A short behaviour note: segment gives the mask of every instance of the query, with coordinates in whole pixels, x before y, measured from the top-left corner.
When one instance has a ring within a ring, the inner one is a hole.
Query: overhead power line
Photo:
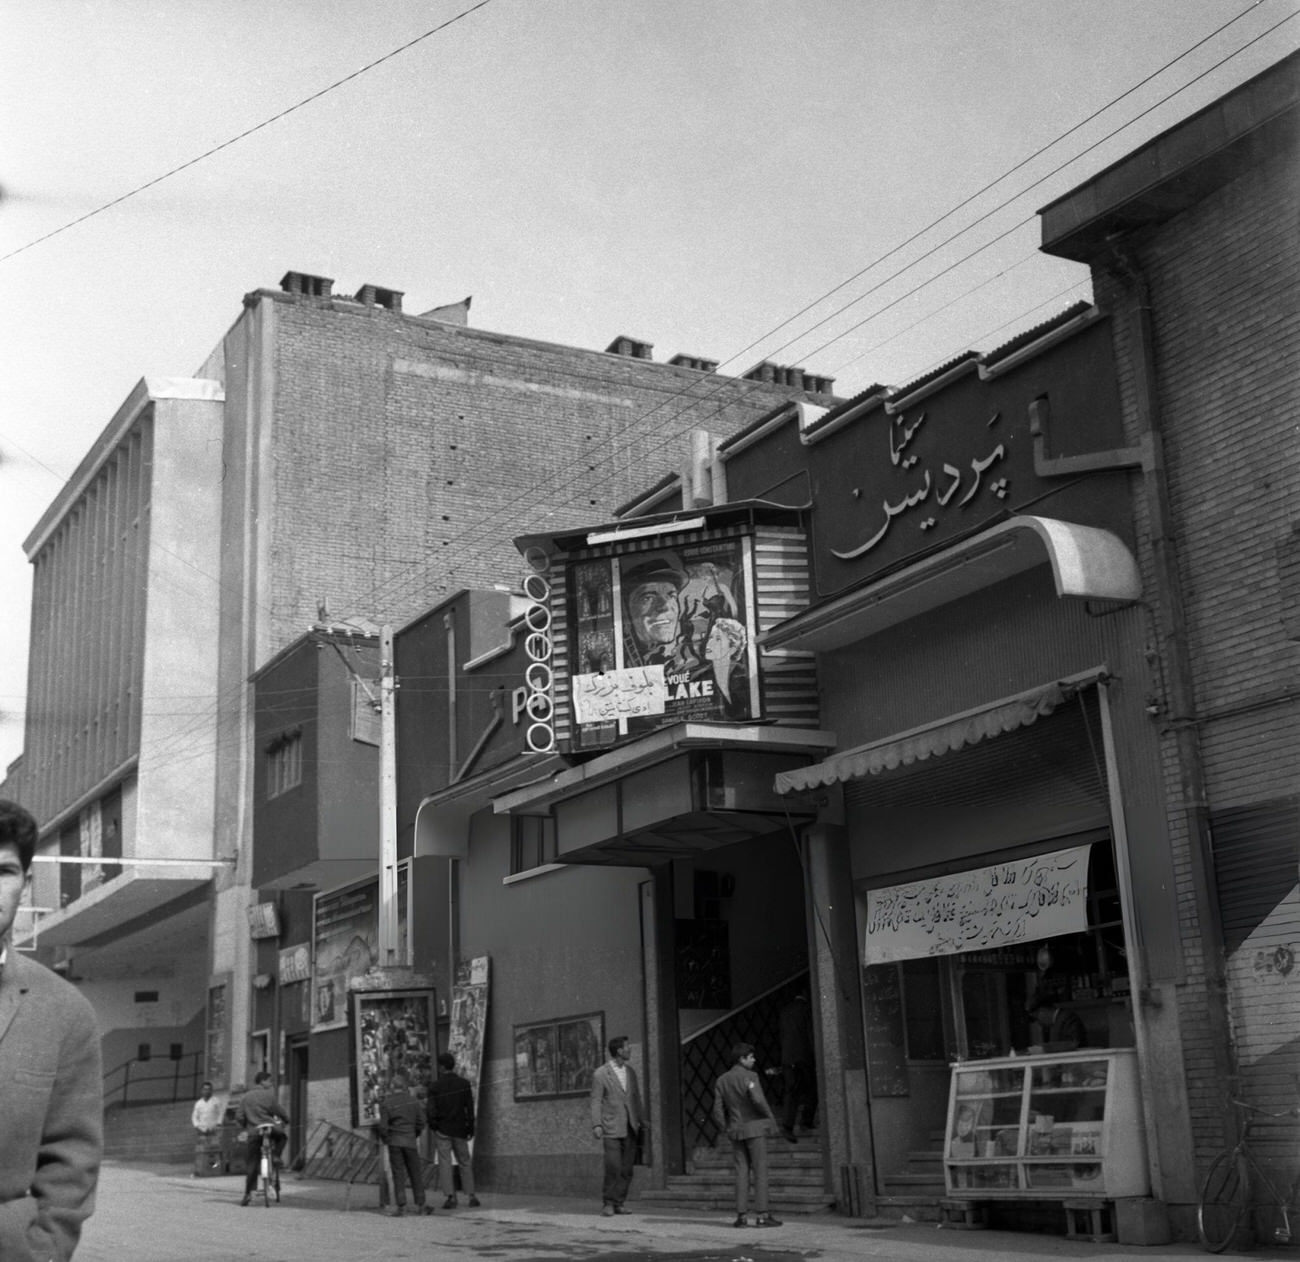
[[[416,46],[489,4],[492,0],[480,0],[468,8],[345,76],[331,83],[281,111],[187,161],[5,254],[0,256],[0,264],[79,225],[196,165],[283,119]]]

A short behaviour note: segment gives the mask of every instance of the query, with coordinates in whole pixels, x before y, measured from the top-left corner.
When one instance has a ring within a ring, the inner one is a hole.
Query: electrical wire
[[[416,46],[489,4],[492,0],[478,0],[478,2],[444,22],[426,31],[389,52],[240,133],[148,181],[5,254],[0,255],[1,264],[87,221],[223,151],[292,114]]]

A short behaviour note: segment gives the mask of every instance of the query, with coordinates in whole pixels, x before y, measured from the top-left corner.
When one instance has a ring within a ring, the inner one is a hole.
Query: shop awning
[[[779,794],[804,791],[871,775],[935,757],[1030,724],[1050,714],[1096,675],[1091,675],[1085,680],[1057,681],[921,727],[835,754],[821,762],[777,774],[775,788]]]
[[[1050,518],[1025,515],[1011,518],[883,578],[826,601],[769,629],[759,639],[765,649],[788,648],[825,652],[851,644],[1035,567],[1049,567],[1057,597],[1132,602],[1142,595],[1138,564],[1122,540],[1108,530]]]

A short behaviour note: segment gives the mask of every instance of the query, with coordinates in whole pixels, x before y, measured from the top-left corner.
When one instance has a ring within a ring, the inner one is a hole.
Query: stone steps
[[[823,1157],[818,1135],[807,1134],[794,1145],[780,1138],[768,1140],[770,1206],[776,1214],[812,1214],[826,1212],[834,1207],[836,1196],[827,1191]],[[666,1206],[724,1211],[734,1210],[734,1177],[730,1147],[696,1150],[689,1173],[668,1176],[665,1188],[639,1192],[639,1199]]]
[[[104,1117],[105,1158],[124,1161],[142,1161],[193,1165],[195,1136],[190,1124],[192,1103],[178,1102],[174,1103],[135,1105],[114,1105],[106,1109]]]

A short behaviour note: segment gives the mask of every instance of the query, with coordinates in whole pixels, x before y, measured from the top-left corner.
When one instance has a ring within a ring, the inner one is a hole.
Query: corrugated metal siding
[[[809,600],[810,580],[806,535],[803,530],[765,527],[756,530],[753,550],[755,579],[757,635],[807,608]],[[819,711],[815,655],[810,652],[789,651],[773,652],[760,650],[759,660],[763,686],[763,718],[787,725],[809,727],[818,725]]]
[[[1300,876],[1300,796],[1293,795],[1211,814],[1215,869],[1225,950],[1229,955],[1238,950],[1294,889]]]
[[[32,640],[24,778],[29,807],[43,821],[89,790],[138,750],[149,523],[153,415],[151,407],[104,465],[34,559]]]

